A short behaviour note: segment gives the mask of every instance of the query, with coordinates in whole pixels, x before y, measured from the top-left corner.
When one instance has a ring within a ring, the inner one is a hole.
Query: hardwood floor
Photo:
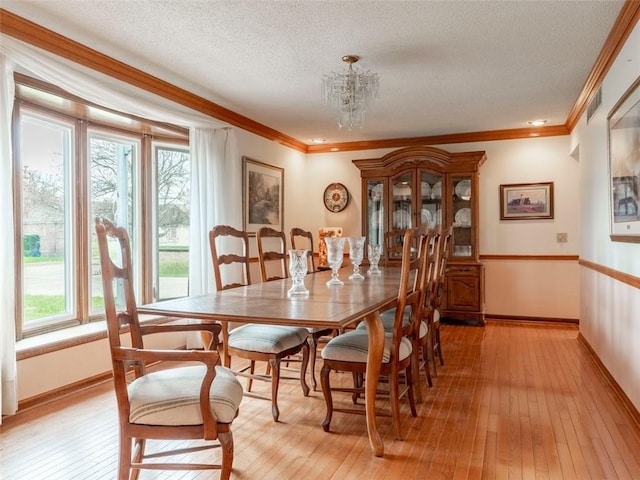
[[[411,418],[407,405],[403,405],[405,441],[395,441],[390,416],[377,419],[385,445],[385,457],[376,459],[371,453],[366,436],[364,416],[335,413],[329,434],[319,427],[325,412],[321,391],[304,398],[295,382],[282,382],[280,396],[281,422],[273,423],[269,402],[246,397],[234,425],[235,451],[233,479],[297,479],[312,480],[375,479],[627,479],[640,478],[640,431],[583,345],[577,339],[577,326],[516,324],[489,322],[486,327],[446,324],[442,326],[443,351],[446,365],[439,368],[432,388],[423,387],[424,402],[418,406],[418,418]],[[3,420],[0,444],[0,478],[7,480],[114,480],[117,463],[117,416],[110,382]],[[166,479],[177,480],[218,478],[218,473],[192,472],[144,472],[139,479]]]

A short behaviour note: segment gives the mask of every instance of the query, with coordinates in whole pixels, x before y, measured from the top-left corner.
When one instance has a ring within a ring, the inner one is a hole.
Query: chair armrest
[[[216,337],[220,333],[222,326],[218,323],[190,323],[188,324],[182,323],[176,324],[149,324],[140,326],[140,330],[143,335],[158,333],[169,333],[195,331],[205,331],[211,333]]]
[[[152,362],[169,361],[174,362],[195,361],[203,363],[208,366],[214,366],[219,364],[220,354],[215,350],[175,350],[153,349],[137,349],[129,347],[120,347],[112,350],[113,360],[121,361],[140,362]]]
[[[140,330],[142,335],[161,333],[192,332],[192,331],[207,332],[211,334],[211,339],[208,346],[206,344],[204,348],[210,350],[216,348],[219,342],[219,337],[222,327],[219,323],[178,323],[174,324],[157,324],[141,325]]]

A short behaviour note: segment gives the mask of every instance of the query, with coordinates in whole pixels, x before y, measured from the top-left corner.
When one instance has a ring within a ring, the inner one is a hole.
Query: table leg
[[[365,386],[365,403],[367,427],[370,445],[375,456],[381,457],[384,452],[384,447],[382,439],[377,428],[375,412],[375,401],[379,375],[380,374],[384,344],[384,330],[378,311],[364,318],[367,324],[368,336],[369,340]]]

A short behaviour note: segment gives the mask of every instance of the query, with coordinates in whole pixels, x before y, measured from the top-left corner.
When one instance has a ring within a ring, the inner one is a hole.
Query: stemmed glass
[[[381,256],[382,250],[382,246],[378,244],[368,244],[368,257],[370,266],[367,272],[368,275],[378,275],[382,273],[378,266]]]
[[[327,261],[332,271],[332,278],[327,283],[327,285],[344,285],[344,282],[338,279],[338,271],[342,264],[343,261],[345,237],[326,237],[325,241],[327,248]]]
[[[310,293],[304,284],[304,277],[306,276],[308,267],[307,264],[307,258],[308,250],[300,249],[291,249],[289,252],[289,270],[293,283],[291,287],[287,292],[289,297],[296,296],[305,296]]]
[[[361,280],[365,278],[359,271],[359,267],[363,260],[364,252],[364,245],[366,237],[363,236],[359,237],[347,237],[349,244],[349,257],[353,266],[353,272],[348,278],[351,280]]]

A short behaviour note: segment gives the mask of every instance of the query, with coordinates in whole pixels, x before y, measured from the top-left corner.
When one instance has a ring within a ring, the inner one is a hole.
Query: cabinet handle
[[[471,270],[468,268],[460,268],[456,270],[459,272],[468,272]]]

